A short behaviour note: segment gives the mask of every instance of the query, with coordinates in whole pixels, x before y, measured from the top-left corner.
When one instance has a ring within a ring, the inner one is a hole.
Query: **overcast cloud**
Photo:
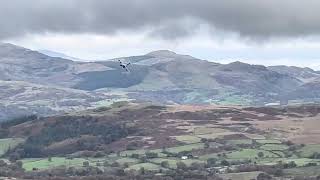
[[[211,27],[220,30],[234,32],[246,38],[260,39],[284,37],[300,37],[320,34],[320,16],[319,12],[320,2],[319,0],[234,0],[25,0],[0,0],[0,39],[7,39],[14,38],[29,34],[39,34],[48,32],[53,33],[89,33],[110,35],[120,31],[130,31],[136,32],[148,30],[152,31],[148,35],[154,35],[168,39],[173,39],[190,35],[202,24],[207,24]]]
[[[238,60],[248,63],[270,65],[280,64],[310,67],[320,69],[320,57],[318,51],[320,47],[320,0],[314,0],[182,0],[0,0],[0,41],[9,42],[35,50],[46,49],[60,52],[83,59],[93,60],[98,59],[106,59],[127,56],[145,54],[151,51],[162,49],[167,49],[180,53],[218,62],[230,62]]]

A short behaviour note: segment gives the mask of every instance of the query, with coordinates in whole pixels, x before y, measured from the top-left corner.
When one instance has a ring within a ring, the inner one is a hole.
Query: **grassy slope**
[[[0,139],[0,156],[4,155],[11,147],[11,149],[15,147],[16,147],[16,146],[24,141],[22,138],[8,138],[6,139]]]

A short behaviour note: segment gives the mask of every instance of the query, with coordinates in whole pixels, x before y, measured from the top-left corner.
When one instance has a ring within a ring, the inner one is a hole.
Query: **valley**
[[[249,0],[235,1],[203,0],[199,1],[185,0],[87,0],[82,1],[70,0],[1,0],[0,8],[0,180],[320,180],[320,36],[319,13],[320,1],[277,0],[259,1]]]
[[[61,176],[83,173],[89,176],[109,174],[116,176],[137,175],[148,177],[156,175],[160,177],[173,177],[177,176],[194,177],[207,177],[227,179],[231,177],[238,179],[255,178],[259,175],[264,174],[279,179],[283,177],[314,176],[320,175],[316,169],[320,167],[319,144],[320,135],[318,121],[320,113],[320,107],[316,105],[290,106],[280,108],[268,107],[252,107],[208,105],[204,106],[180,105],[164,106],[160,105],[123,102],[117,102],[109,106],[50,117],[21,119],[1,124],[1,130],[0,151],[7,164],[21,162],[21,168],[25,169],[24,173],[35,176],[44,177],[49,173]],[[124,175],[119,175],[119,171],[123,171]],[[65,171],[66,175],[58,174]]]

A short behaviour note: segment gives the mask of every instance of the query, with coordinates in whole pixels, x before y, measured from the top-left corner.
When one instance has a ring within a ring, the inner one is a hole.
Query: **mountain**
[[[42,102],[44,106],[48,105],[47,115],[68,110],[73,106],[60,108],[54,111],[57,91],[63,91],[78,102],[80,108],[92,107],[98,104],[104,104],[104,99],[114,101],[122,100],[139,101],[148,101],[166,104],[188,104],[257,105],[261,106],[270,103],[275,103],[285,100],[292,100],[303,102],[318,102],[318,96],[316,90],[319,84],[320,73],[308,68],[304,68],[281,66],[274,66],[268,67],[243,63],[239,61],[227,64],[221,64],[195,58],[191,56],[178,54],[174,52],[166,50],[155,51],[144,55],[119,58],[104,61],[88,62],[81,62],[59,57],[52,57],[39,52],[10,44],[0,44],[0,86],[5,86],[0,91],[3,97],[18,90],[17,95],[11,94],[8,102],[0,101],[0,107],[8,103],[20,111],[22,105],[25,109],[22,114],[32,113],[47,114],[40,108],[33,105]],[[118,59],[132,64],[129,66],[130,72],[125,72],[119,65]],[[9,113],[3,107],[1,111],[2,117],[8,118],[14,115],[15,108]],[[28,94],[19,94],[18,92],[27,89],[37,88],[39,86],[40,90],[29,91]],[[314,92],[312,97],[307,92]],[[45,100],[46,96],[51,98]],[[46,95],[40,94],[46,92]],[[59,98],[63,100],[64,96]]]
[[[275,71],[279,73],[294,77],[295,77],[300,80],[304,82],[309,82],[314,80],[318,78],[320,78],[320,72],[314,71],[313,69],[309,68],[304,68],[292,66],[271,66],[267,68],[274,71]]]
[[[0,106],[0,120],[15,118],[32,114],[43,116],[58,114],[68,111],[83,110],[90,107],[94,107],[97,102],[108,99],[109,97],[105,95],[94,92],[88,92],[80,90],[65,88],[57,87],[53,87],[35,84],[19,81],[0,81],[0,97],[1,101]]]
[[[49,50],[38,50],[38,52],[46,55],[52,57],[58,57],[63,59],[67,59],[75,61],[87,61],[85,60],[69,56],[63,53],[53,51]]]
[[[66,87],[71,87],[81,80],[77,75],[77,74],[89,71],[92,72],[104,70],[107,70],[108,68],[102,65],[94,63],[75,62],[70,60],[57,57],[52,57],[42,54],[38,52],[27,49],[10,44],[0,44],[0,80],[24,81],[38,84],[49,85],[54,85]]]

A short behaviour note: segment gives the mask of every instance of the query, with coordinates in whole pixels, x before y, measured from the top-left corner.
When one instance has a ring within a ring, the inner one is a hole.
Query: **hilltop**
[[[227,64],[221,64],[199,59],[186,55],[182,55],[166,50],[155,51],[144,55],[120,58],[127,62],[131,62],[130,73],[123,72],[116,59],[93,62],[82,62],[56,57],[51,57],[39,52],[9,44],[0,44],[0,83],[7,87],[0,90],[0,94],[4,95],[9,91],[19,90],[21,82],[44,87],[50,92],[55,92],[54,89],[64,88],[69,91],[86,93],[96,97],[91,98],[90,103],[81,103],[81,98],[76,100],[82,108],[92,108],[114,102],[112,101],[126,100],[140,102],[155,102],[163,104],[203,104],[259,106],[270,104],[302,104],[319,102],[320,95],[315,88],[319,86],[320,73],[308,68],[304,68],[281,66],[268,67],[243,63],[239,61]],[[6,117],[16,117],[11,112],[15,111],[20,115],[34,114],[45,115],[44,110],[35,108],[29,102],[28,98],[23,96],[12,96],[9,102],[18,101],[25,104],[25,110],[13,105]],[[58,111],[53,108],[47,108],[48,115],[64,111]],[[33,101],[42,101],[41,96],[34,96]],[[54,104],[55,98],[51,98],[46,104]],[[48,97],[55,97],[55,93],[48,93]],[[5,106],[4,102],[0,102],[0,106]],[[5,83],[12,82],[9,87]],[[69,107],[64,110],[68,111]],[[311,94],[304,92],[312,92]]]

